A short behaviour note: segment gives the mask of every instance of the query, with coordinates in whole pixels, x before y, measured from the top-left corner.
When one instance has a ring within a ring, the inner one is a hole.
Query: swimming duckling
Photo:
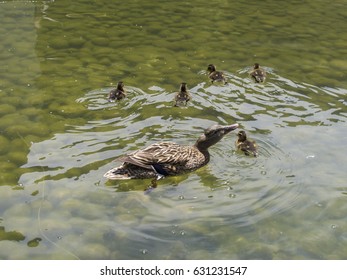
[[[191,99],[191,96],[187,89],[186,83],[182,82],[180,86],[179,92],[176,93],[175,98],[175,105],[173,106],[187,105],[188,101],[192,100]]]
[[[114,102],[116,100],[120,100],[126,97],[126,92],[125,94],[124,86],[123,82],[119,81],[117,85],[117,88],[113,89],[109,92],[108,98],[109,102]]]
[[[242,130],[238,132],[238,139],[237,139],[235,144],[237,149],[243,151],[245,155],[252,155],[255,157],[258,155],[257,150],[257,146],[254,140],[248,140],[246,135],[245,131]]]
[[[250,73],[251,77],[254,79],[256,83],[261,83],[265,81],[266,77],[266,72],[263,68],[262,69],[258,63],[255,63],[253,67],[253,69]]]
[[[212,84],[215,81],[220,82],[224,82],[225,85],[227,83],[224,76],[223,72],[217,71],[215,65],[211,64],[209,64],[207,70],[209,71],[209,75],[208,75],[211,80]]]
[[[238,124],[234,124],[230,125],[213,125],[205,130],[203,134],[198,138],[194,145],[182,145],[172,142],[160,142],[154,143],[143,149],[131,153],[122,157],[117,160],[123,162],[120,166],[113,168],[105,173],[104,176],[110,180],[141,179],[145,179],[154,178],[156,181],[165,176],[176,176],[184,173],[193,171],[207,164],[210,159],[208,148],[217,143],[226,135],[232,131],[238,128]],[[156,185],[154,181],[152,185]]]

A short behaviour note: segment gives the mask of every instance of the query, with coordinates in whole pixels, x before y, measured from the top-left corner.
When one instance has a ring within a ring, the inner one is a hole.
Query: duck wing
[[[146,169],[153,169],[153,165],[185,165],[189,159],[191,152],[188,151],[193,147],[186,146],[182,146],[173,142],[162,142],[158,143],[155,143],[145,148],[118,159],[118,160],[136,165],[142,167]]]
[[[244,142],[239,144],[239,149],[245,153],[245,155],[253,155],[255,158],[257,155],[257,147],[256,143],[250,141],[246,141]]]
[[[223,72],[215,71],[211,73],[209,74],[211,75],[209,75],[211,79],[218,81],[221,81],[225,79]]]
[[[256,69],[251,72],[251,76],[255,79],[255,81],[259,83],[264,82],[264,81],[266,77],[266,72],[264,70],[260,69]]]

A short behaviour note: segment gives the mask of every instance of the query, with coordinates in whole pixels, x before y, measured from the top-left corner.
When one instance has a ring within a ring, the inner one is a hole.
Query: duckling
[[[212,84],[215,81],[220,82],[224,82],[225,85],[227,83],[224,76],[223,72],[217,71],[215,65],[211,64],[209,64],[207,70],[209,71],[209,75],[208,75],[211,80]]]
[[[256,83],[263,83],[265,81],[266,77],[266,71],[264,69],[260,67],[259,63],[255,63],[253,67],[253,69],[250,73],[251,77],[255,80]]]
[[[254,140],[248,140],[246,135],[245,131],[242,130],[238,132],[238,139],[237,139],[235,144],[237,149],[244,152],[245,155],[252,155],[255,157],[258,155],[257,150],[257,146]]]
[[[213,125],[205,130],[203,134],[198,138],[194,145],[182,145],[172,142],[162,142],[154,143],[147,147],[134,152],[128,155],[121,157],[116,160],[123,162],[123,164],[108,171],[103,175],[110,180],[139,179],[147,179],[154,178],[155,181],[165,176],[176,176],[184,173],[193,171],[207,164],[210,159],[208,148],[217,143],[226,135],[230,132],[238,128],[238,124],[233,124],[231,125]],[[151,183],[156,186],[155,182]]]
[[[180,86],[179,92],[176,93],[175,98],[175,105],[173,106],[187,105],[188,101],[192,100],[191,99],[191,96],[188,90],[185,82],[182,82]]]
[[[117,83],[117,88],[113,89],[109,92],[108,99],[109,102],[114,102],[116,100],[120,100],[126,97],[126,93],[124,89],[124,85],[122,81],[121,81]]]

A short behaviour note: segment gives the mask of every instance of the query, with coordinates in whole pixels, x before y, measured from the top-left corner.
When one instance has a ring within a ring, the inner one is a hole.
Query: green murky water
[[[347,5],[346,1],[249,1],[242,3],[235,1],[126,1],[91,1],[80,3],[53,1],[0,1],[0,98],[0,259],[337,259],[347,259],[347,196],[345,146],[346,142],[347,70],[346,31]],[[108,182],[101,176],[115,165],[114,158],[161,140],[175,141],[184,144],[193,143],[205,128],[214,123],[227,124],[237,122],[259,144],[259,158],[249,158],[234,151],[235,131],[210,149],[212,157],[210,164],[193,173],[161,180],[158,188],[147,195],[143,191],[151,181]],[[183,81],[188,84],[193,100],[186,108],[173,107],[173,95]],[[213,85],[208,81],[206,69],[211,62],[224,71],[229,82],[225,85]],[[107,92],[121,80],[125,83],[129,97],[117,103],[107,103]],[[254,62],[259,62],[269,73],[265,84],[254,84],[247,74]]]

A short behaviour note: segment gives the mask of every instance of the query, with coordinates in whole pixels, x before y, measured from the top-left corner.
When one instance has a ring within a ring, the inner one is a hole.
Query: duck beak
[[[224,133],[228,133],[238,128],[239,126],[239,124],[235,123],[237,124],[235,124],[224,126],[221,128],[226,132]]]

